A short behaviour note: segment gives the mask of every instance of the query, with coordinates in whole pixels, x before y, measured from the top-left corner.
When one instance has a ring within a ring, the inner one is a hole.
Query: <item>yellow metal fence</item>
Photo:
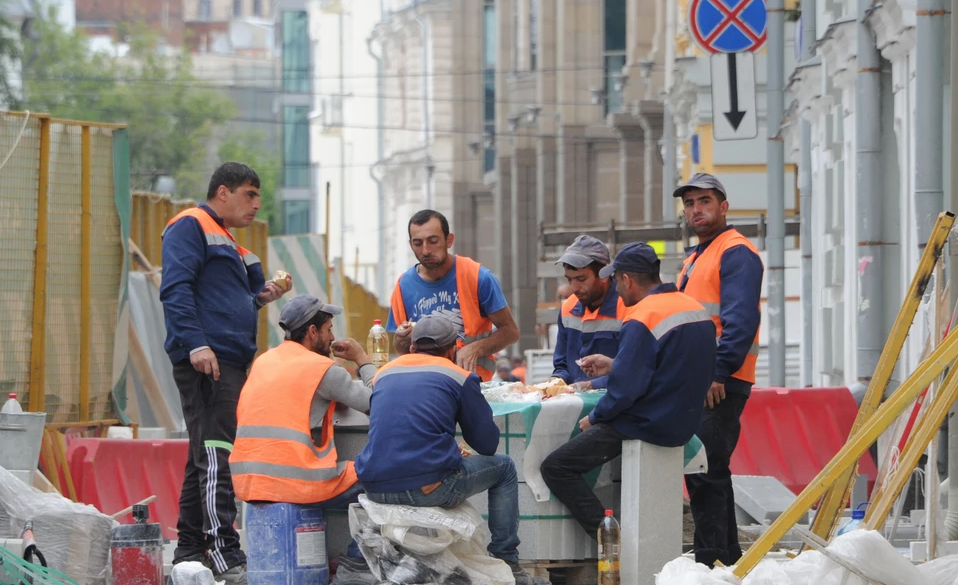
[[[114,141],[118,134],[126,145],[125,131],[121,127],[55,119],[46,115],[0,112],[0,184],[4,185],[0,205],[0,265],[5,269],[0,278],[0,299],[4,308],[4,319],[0,319],[0,342],[3,346],[0,362],[0,391],[15,392],[25,409],[48,412],[48,422],[85,422],[113,417],[111,394],[123,372],[114,366],[115,335],[120,304],[124,297],[122,216],[125,203],[115,184],[116,175],[128,177],[128,168],[114,168],[115,164],[128,164],[128,150],[118,156]]]

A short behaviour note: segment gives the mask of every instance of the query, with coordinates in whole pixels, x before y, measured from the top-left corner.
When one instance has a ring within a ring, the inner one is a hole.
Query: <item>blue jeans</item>
[[[389,493],[367,493],[367,497],[374,502],[391,505],[406,505],[418,507],[432,507],[455,508],[474,495],[488,490],[488,522],[491,533],[491,540],[487,551],[495,557],[510,563],[517,563],[519,558],[517,548],[519,544],[518,530],[519,520],[518,497],[518,480],[514,462],[508,455],[498,454],[490,456],[475,455],[463,458],[460,469],[441,482],[440,486],[427,495],[420,489]]]
[[[348,510],[350,504],[358,503],[358,496],[364,492],[361,482],[357,482],[343,493],[331,499],[316,504],[319,508],[334,510]],[[352,537],[346,552],[347,557],[363,559],[363,557],[355,541]]]

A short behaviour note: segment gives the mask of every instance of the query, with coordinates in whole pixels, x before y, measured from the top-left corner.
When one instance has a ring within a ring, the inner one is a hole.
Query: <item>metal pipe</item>
[[[950,79],[951,87],[951,120],[950,133],[951,155],[950,197],[949,209],[958,209],[958,89],[958,39],[958,11],[953,9],[951,15],[951,45],[950,49],[951,63]],[[948,418],[948,436],[947,445],[948,467],[948,511],[944,523],[947,530],[949,540],[958,540],[958,403],[952,405]],[[949,244],[948,270],[949,278],[952,283],[950,307],[958,304],[958,247],[955,240],[951,238]]]
[[[855,132],[856,150],[856,255],[859,265],[857,300],[857,331],[856,364],[857,380],[866,386],[870,383],[887,336],[883,324],[883,230],[882,205],[883,193],[880,157],[881,149],[881,114],[880,55],[877,48],[875,37],[866,20],[870,7],[868,2],[859,2],[857,32]]]
[[[92,340],[91,334],[92,324],[92,299],[91,295],[92,277],[92,218],[93,214],[92,191],[92,149],[91,128],[83,125],[81,132],[81,202],[80,229],[81,240],[80,253],[80,314],[79,415],[80,422],[90,421],[91,354]],[[37,266],[36,270],[45,269]]]
[[[346,169],[345,128],[341,126],[339,134],[340,156],[340,183],[339,187],[340,199],[340,255],[345,269],[346,231]],[[340,122],[345,125],[345,58],[344,19],[343,11],[339,11],[338,20],[339,64]]]
[[[943,111],[943,19],[945,12],[945,0],[918,0],[916,22],[916,89],[917,101],[915,110],[916,130],[915,174],[915,206],[919,249],[927,244],[931,228],[939,211],[943,210],[943,130],[941,122]]]
[[[378,245],[376,275],[376,294],[381,299],[386,299],[386,284],[385,259],[386,241],[385,218],[385,194],[383,182],[375,173],[375,165],[370,165],[368,170],[370,178],[377,183],[378,204],[377,217],[378,230],[377,241]],[[368,54],[376,61],[377,67],[377,161],[382,161],[384,157],[384,127],[383,123],[384,111],[384,99],[383,95],[384,83],[383,79],[384,71],[381,57],[374,52],[372,46],[373,37],[369,36],[366,40]],[[380,0],[380,14],[384,12],[384,0]]]
[[[643,160],[644,167],[643,172],[643,217],[644,223],[651,223],[652,198],[653,196],[652,190],[653,180],[652,182],[654,149],[653,131],[646,116],[640,112],[636,119],[642,129],[644,145]]]
[[[670,98],[667,94],[664,100],[664,123],[663,132],[665,153],[664,158],[665,163],[663,175],[663,223],[672,221],[675,217],[675,201],[671,194],[677,183],[677,173],[676,130]],[[666,10],[665,77],[665,91],[670,93],[673,81],[673,68],[675,64],[675,46],[671,39],[675,39],[677,10],[676,3],[668,0],[665,0]],[[667,252],[671,253],[675,251],[675,243],[667,242]]]
[[[802,307],[803,336],[801,349],[802,353],[801,383],[804,387],[813,385],[813,350],[814,346],[812,270],[812,197],[813,185],[811,163],[811,123],[803,118],[801,126],[800,195],[800,241],[801,245]],[[806,63],[814,57],[813,47],[816,39],[816,0],[801,0],[801,53],[802,61]]]
[[[419,2],[414,6],[413,15],[421,30],[422,56],[421,76],[422,80],[421,94],[422,92],[423,142],[425,152],[424,159],[425,181],[424,180],[425,208],[433,208],[432,177],[432,164],[430,154],[430,137],[431,133],[430,126],[428,98],[428,33],[427,26],[420,16],[419,11]]]
[[[767,23],[768,28],[767,45],[768,50],[767,67],[767,148],[768,212],[768,292],[770,385],[780,387],[785,387],[785,342],[784,239],[785,235],[784,194],[784,143],[781,131],[784,114],[784,0],[769,0]]]

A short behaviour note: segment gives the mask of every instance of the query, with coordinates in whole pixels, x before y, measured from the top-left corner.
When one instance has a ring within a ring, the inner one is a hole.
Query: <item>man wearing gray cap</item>
[[[608,381],[608,376],[600,376],[590,380],[577,363],[581,358],[596,354],[614,357],[619,349],[619,335],[626,308],[616,291],[615,283],[612,279],[600,277],[599,271],[610,263],[609,249],[599,240],[589,235],[579,235],[555,263],[562,264],[566,279],[573,293],[562,303],[554,352],[554,370],[552,376],[582,389],[605,388]]]
[[[339,462],[334,439],[333,416],[337,403],[368,414],[372,382],[376,369],[360,344],[352,339],[334,341],[332,318],[343,313],[343,309],[306,294],[291,299],[282,309],[279,324],[286,331],[285,340],[256,359],[241,393],[237,409],[238,426],[230,460],[234,489],[238,499],[249,502],[275,502],[299,504],[321,504],[323,508],[346,509],[362,493],[353,462]],[[335,583],[375,582],[354,542],[339,563]],[[331,355],[357,363],[363,382],[353,381],[349,373],[332,359]]]
[[[763,266],[756,247],[725,221],[729,205],[725,188],[715,176],[700,172],[674,191],[674,197],[683,199],[685,218],[698,238],[698,244],[690,249],[678,282],[679,289],[704,305],[716,326],[717,347],[713,378],[698,433],[708,456],[708,473],[685,476],[695,527],[694,545],[696,561],[711,566],[718,560],[727,565],[734,564],[742,554],[735,517],[734,497],[729,464],[740,433],[740,417],[755,381],[761,314],[760,303]]]
[[[410,338],[410,351],[382,367],[376,377],[371,402],[369,442],[356,461],[356,469],[370,500],[381,504],[454,508],[472,496],[488,490],[491,540],[487,552],[506,562],[512,570],[517,585],[549,582],[531,578],[518,564],[518,479],[514,462],[508,455],[498,454],[499,430],[493,419],[491,408],[481,393],[479,376],[458,366],[455,362],[457,333],[454,323],[444,315],[432,314],[422,318],[414,325]],[[457,424],[465,441],[477,454],[462,451],[456,441]]]

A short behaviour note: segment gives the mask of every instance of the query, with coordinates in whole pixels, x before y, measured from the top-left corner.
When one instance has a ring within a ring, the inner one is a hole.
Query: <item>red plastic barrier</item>
[[[164,538],[176,539],[176,526],[178,514],[178,504],[188,453],[188,440],[139,440],[76,438],[69,443],[67,456],[79,501],[94,506],[105,514],[113,514],[154,494],[158,498],[149,505],[151,522],[161,523]],[[132,523],[131,516],[118,518],[121,523]]]
[[[858,412],[858,406],[847,388],[810,388],[794,389],[772,388],[754,388],[744,410],[741,420],[741,436],[731,461],[731,470],[734,475],[766,475],[775,477],[796,494],[800,493],[834,456],[845,443]],[[877,476],[876,465],[867,451],[860,461],[859,473],[868,476],[869,494]]]

